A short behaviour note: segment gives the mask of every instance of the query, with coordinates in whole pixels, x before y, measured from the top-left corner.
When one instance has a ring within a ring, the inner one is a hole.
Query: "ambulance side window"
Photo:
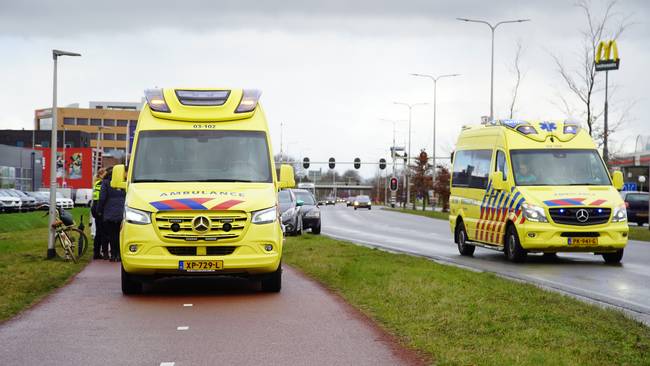
[[[492,150],[464,150],[455,152],[453,165],[452,186],[456,187],[460,187],[484,189],[487,187],[488,177],[490,169],[489,166],[491,164]]]
[[[502,172],[503,180],[507,180],[508,173],[508,169],[505,155],[503,151],[499,150],[497,150],[497,152],[495,162],[495,171],[499,171]]]

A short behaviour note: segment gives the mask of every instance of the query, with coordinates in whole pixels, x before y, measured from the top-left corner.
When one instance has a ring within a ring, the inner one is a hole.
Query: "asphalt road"
[[[253,282],[241,279],[171,279],[157,282],[149,295],[126,297],[121,294],[118,264],[97,260],[84,269],[73,281],[32,308],[0,326],[0,365],[15,365],[193,365],[389,365],[422,363],[415,354],[398,346],[395,341],[366,318],[316,283],[285,266],[282,292],[278,294],[260,293]]]
[[[556,260],[542,258],[542,255],[529,255],[529,260],[522,264],[515,264],[507,261],[502,252],[477,247],[473,257],[463,257],[459,255],[447,221],[383,210],[377,207],[370,210],[353,210],[342,205],[322,207],[322,233],[335,238],[347,240],[365,245],[414,254],[479,270],[497,273],[503,276],[532,283],[598,303],[623,309],[632,316],[650,325],[650,243],[630,241],[627,248],[621,265],[606,265],[600,255],[560,253]]]

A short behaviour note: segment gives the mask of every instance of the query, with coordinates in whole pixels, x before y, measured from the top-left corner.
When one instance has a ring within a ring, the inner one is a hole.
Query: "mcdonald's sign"
[[[620,62],[617,45],[615,40],[611,40],[609,41],[601,41],[598,45],[596,50],[595,59],[595,71],[605,71],[616,70],[619,68]]]

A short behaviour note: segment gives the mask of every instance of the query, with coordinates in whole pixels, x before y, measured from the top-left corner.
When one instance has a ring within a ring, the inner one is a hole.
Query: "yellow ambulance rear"
[[[282,165],[277,179],[266,118],[258,101],[260,94],[257,90],[168,88],[145,91],[147,102],[139,116],[128,171],[122,165],[114,166],[111,186],[127,190],[125,213],[121,231],[122,289],[124,294],[141,293],[143,283],[156,278],[170,276],[235,275],[260,279],[262,290],[276,292],[281,290],[281,260],[283,235],[278,217],[277,193],[280,188],[294,187],[293,168]]]
[[[569,122],[504,120],[481,125],[463,127],[452,160],[453,166],[450,202],[450,227],[461,255],[473,255],[476,246],[500,250],[513,262],[523,262],[528,253],[535,252],[553,256],[559,252],[589,252],[601,255],[607,263],[617,263],[621,261],[628,238],[628,226],[625,205],[617,190],[622,189],[623,179],[621,172],[617,171],[610,175],[590,135],[576,123]]]

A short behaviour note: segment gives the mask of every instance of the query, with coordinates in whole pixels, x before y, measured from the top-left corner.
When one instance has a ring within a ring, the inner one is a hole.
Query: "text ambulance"
[[[295,185],[293,170],[290,166],[281,166],[279,180],[276,174],[265,115],[258,101],[260,93],[254,90],[228,89],[182,89],[151,89],[145,92],[147,102],[139,116],[128,173],[123,165],[114,166],[111,186],[127,190],[124,222],[121,230],[122,290],[125,295],[141,292],[143,282],[159,277],[178,275],[233,275],[260,278],[263,291],[280,292],[281,278],[282,230],[278,219],[277,190]]]
[[[543,121],[535,122],[506,120],[480,125],[463,127],[452,158],[453,164],[450,203],[450,226],[461,255],[472,255],[476,246],[503,250],[508,259],[517,262],[524,261],[528,252],[540,252],[550,256],[558,252],[591,252],[602,255],[606,263],[617,263],[621,261],[628,237],[628,228],[625,205],[617,191],[622,188],[623,178],[621,172],[615,172],[611,178],[589,134],[576,123]]]

